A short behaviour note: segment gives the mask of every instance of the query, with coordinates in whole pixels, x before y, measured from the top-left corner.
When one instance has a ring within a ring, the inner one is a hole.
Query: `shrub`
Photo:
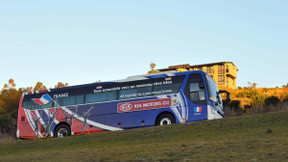
[[[0,116],[0,133],[4,134],[7,133],[13,133],[13,123],[12,118],[5,114],[1,115]]]
[[[234,107],[234,110],[239,111],[237,110],[241,110],[240,104],[241,104],[239,100],[232,100],[229,104],[230,108],[233,109]]]
[[[265,102],[266,96],[261,94],[257,94],[253,96],[251,96],[251,106],[253,107],[257,107],[263,105]]]
[[[279,104],[281,102],[279,98],[275,96],[271,96],[265,99],[265,105],[267,106],[271,106],[269,105],[275,106]]]
[[[249,94],[250,98],[253,98],[254,96],[261,95],[255,90],[251,90]]]
[[[284,98],[282,102],[287,103],[288,103],[288,93],[285,98]]]
[[[238,92],[236,96],[239,97],[244,98],[248,96],[249,95],[248,91],[245,90],[243,91],[239,93]]]

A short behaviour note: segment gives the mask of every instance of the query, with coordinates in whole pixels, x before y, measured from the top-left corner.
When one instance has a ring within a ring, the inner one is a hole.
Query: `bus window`
[[[48,104],[43,105],[39,105],[39,107],[40,109],[51,108],[53,107],[53,102],[49,102]],[[35,103],[35,105],[36,105],[36,104]]]
[[[154,89],[153,94],[156,95],[162,94],[177,93],[179,90],[181,86],[181,83],[174,83],[172,84],[165,85],[155,86]]]
[[[62,106],[75,105],[79,104],[83,104],[84,102],[84,95],[79,95],[75,96],[71,96],[63,98],[59,98],[55,99],[58,104]]]
[[[206,80],[208,88],[207,87],[208,91],[209,99],[214,102],[217,102],[217,93],[219,90],[216,83],[214,81],[210,76],[206,75]]]
[[[40,106],[36,105],[33,101],[26,101],[24,102],[23,103],[23,107],[30,110],[34,110],[38,108]]]
[[[200,87],[201,87],[200,85],[204,83],[202,82],[198,83],[200,82],[196,83],[190,83],[190,97],[191,101],[201,101],[206,100],[204,88],[201,89]]]
[[[92,94],[86,94],[86,98],[85,103],[89,103],[98,102],[107,101],[116,100],[117,98],[117,93],[116,91],[114,92],[107,92]]]
[[[51,108],[53,103],[54,102],[50,102],[47,104],[43,105],[39,105],[35,103],[32,101],[24,101],[23,103],[23,107],[30,110],[35,110],[40,109]]]
[[[198,74],[190,74],[188,81],[186,85],[185,91],[185,95],[195,104],[202,105],[206,105],[207,100],[205,91],[205,87],[202,75]]]
[[[119,99],[124,99],[137,97],[137,89],[131,89],[129,90],[120,90],[119,93]]]
[[[148,96],[152,95],[152,87],[144,87],[142,88],[137,88],[137,96],[140,97]]]

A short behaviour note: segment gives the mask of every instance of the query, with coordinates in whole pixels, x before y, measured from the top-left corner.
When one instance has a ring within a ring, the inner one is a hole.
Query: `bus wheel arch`
[[[54,137],[64,137],[71,136],[71,128],[69,124],[64,122],[62,122],[58,124],[57,125],[54,130]]]
[[[169,125],[175,123],[176,123],[176,119],[174,115],[170,112],[168,111],[163,111],[165,112],[161,112],[157,117],[155,121],[155,125],[157,126],[158,125]]]

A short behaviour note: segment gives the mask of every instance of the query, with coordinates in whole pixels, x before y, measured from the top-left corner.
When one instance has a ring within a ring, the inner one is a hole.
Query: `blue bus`
[[[151,126],[160,125],[166,125],[174,123],[184,123],[205,120],[220,119],[224,117],[223,105],[220,93],[227,93],[228,99],[230,94],[226,91],[219,91],[216,83],[207,73],[200,71],[190,71],[186,72],[172,72],[160,73],[136,76],[122,80],[89,84],[52,89],[26,93],[21,96],[19,107],[17,127],[17,138],[63,137],[72,135],[107,131],[111,131]]]

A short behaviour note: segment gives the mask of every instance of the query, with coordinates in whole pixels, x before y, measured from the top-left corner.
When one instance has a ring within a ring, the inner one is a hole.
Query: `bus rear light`
[[[25,122],[25,116],[21,116],[21,122]]]

